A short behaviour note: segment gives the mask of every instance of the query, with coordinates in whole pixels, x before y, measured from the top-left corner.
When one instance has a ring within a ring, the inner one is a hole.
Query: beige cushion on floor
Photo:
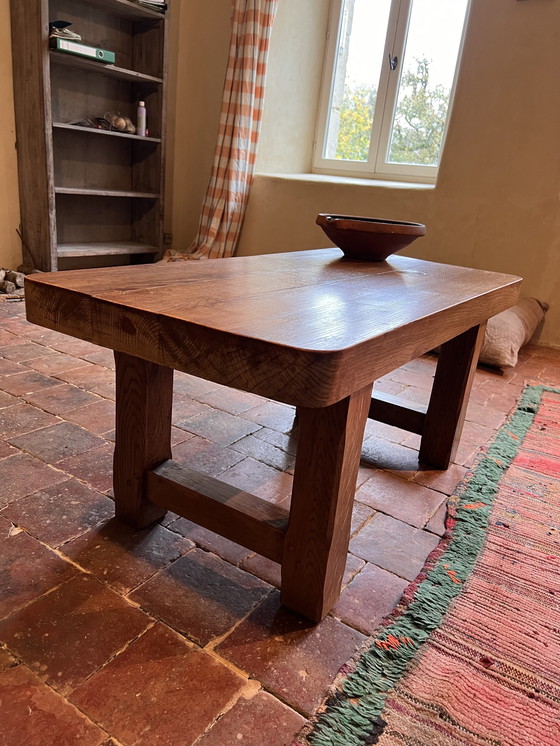
[[[539,324],[543,319],[549,304],[539,302],[536,298],[521,298],[515,306],[489,319],[486,329],[485,338],[479,359],[481,363],[499,367],[512,367],[516,365],[520,348],[530,340]]]

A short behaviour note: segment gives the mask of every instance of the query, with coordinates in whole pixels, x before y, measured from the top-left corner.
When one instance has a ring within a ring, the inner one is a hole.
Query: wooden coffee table
[[[382,263],[343,260],[337,248],[206,261],[134,266],[32,275],[26,279],[27,316],[30,321],[116,351],[116,443],[114,461],[114,492],[117,517],[138,528],[147,526],[172,510],[282,565],[282,604],[316,622],[325,616],[339,597],[349,540],[351,515],[364,428],[368,416],[421,434],[420,460],[439,469],[447,469],[457,446],[486,320],[515,303],[521,281],[518,277],[395,256]],[[299,435],[290,511],[172,462],[170,442],[173,369],[298,407]],[[386,396],[372,396],[373,381],[439,345],[441,349],[429,405],[422,409]]]

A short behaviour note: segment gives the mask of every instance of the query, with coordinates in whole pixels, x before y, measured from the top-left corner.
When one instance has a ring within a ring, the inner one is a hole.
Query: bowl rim
[[[362,223],[364,228],[368,225],[375,226],[387,225],[389,227],[399,227],[403,228],[416,229],[424,235],[426,231],[426,226],[422,223],[398,220],[377,218],[362,216],[327,213],[319,213],[316,219],[316,223],[321,226],[332,226],[342,230],[346,230],[352,227],[347,223]]]

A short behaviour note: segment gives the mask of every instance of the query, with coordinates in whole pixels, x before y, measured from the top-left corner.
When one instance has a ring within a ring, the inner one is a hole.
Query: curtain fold
[[[210,180],[203,204],[196,238],[189,248],[187,258],[216,258],[232,256],[236,248],[252,182],[264,102],[266,67],[271,31],[279,0],[232,0],[233,10],[231,43],[224,88],[218,137]]]

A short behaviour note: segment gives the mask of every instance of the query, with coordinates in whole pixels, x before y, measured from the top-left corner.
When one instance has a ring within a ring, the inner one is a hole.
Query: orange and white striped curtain
[[[197,236],[189,250],[189,258],[215,258],[232,256],[236,248],[252,181],[263,108],[267,57],[272,26],[279,0],[233,0],[232,34],[224,90],[218,138],[210,181],[203,204]]]

